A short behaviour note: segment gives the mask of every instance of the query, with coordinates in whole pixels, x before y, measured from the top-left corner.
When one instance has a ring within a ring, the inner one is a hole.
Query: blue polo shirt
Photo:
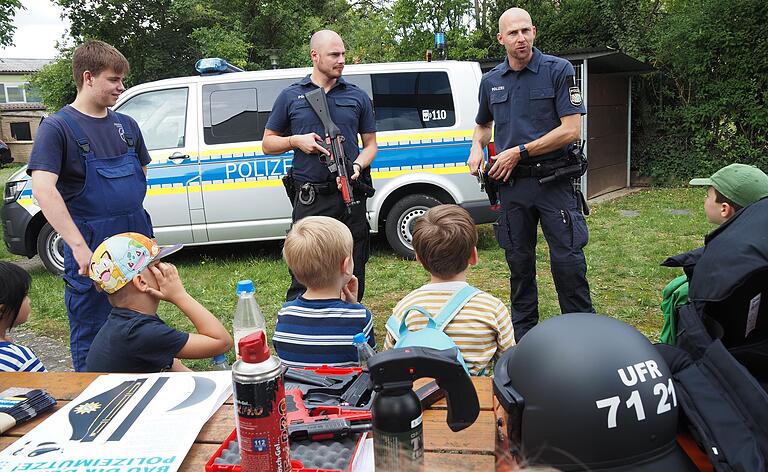
[[[326,94],[331,118],[341,131],[345,138],[344,149],[348,159],[354,162],[360,151],[358,145],[358,134],[372,133],[377,131],[371,99],[363,90],[340,77],[331,90]],[[291,85],[281,92],[275,102],[265,128],[285,135],[295,135],[313,132],[324,137],[324,129],[321,122],[304,97],[305,93],[318,88],[308,75],[301,80]],[[321,163],[317,154],[306,154],[298,148],[294,150],[293,166],[294,178],[300,182],[314,182],[318,183],[335,180],[325,165]]]
[[[586,111],[579,88],[575,80],[575,71],[570,62],[561,58],[541,53],[537,48],[533,48],[533,56],[525,68],[520,71],[515,71],[510,68],[507,59],[483,76],[480,84],[478,112],[476,116],[476,122],[481,125],[494,120],[494,145],[497,153],[512,147],[528,143],[539,138],[559,126],[561,117],[576,114],[585,115]]]

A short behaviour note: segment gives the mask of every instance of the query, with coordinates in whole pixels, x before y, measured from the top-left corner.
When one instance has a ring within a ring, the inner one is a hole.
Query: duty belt
[[[338,187],[332,182],[318,183],[304,182],[298,189],[298,198],[299,202],[305,205],[309,205],[313,204],[317,195],[329,195],[338,192]]]
[[[512,171],[511,176],[513,178],[532,177],[545,177],[553,174],[556,169],[563,167],[567,165],[567,161],[564,154],[553,158],[542,160],[537,160],[538,162],[519,162]]]

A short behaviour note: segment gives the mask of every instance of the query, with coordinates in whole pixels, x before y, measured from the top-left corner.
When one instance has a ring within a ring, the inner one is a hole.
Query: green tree
[[[193,21],[200,16],[190,10],[194,4],[187,1],[157,0],[150,2],[137,0],[54,0],[62,7],[64,15],[69,18],[71,25],[70,33],[77,43],[90,38],[100,39],[114,46],[126,56],[131,66],[131,71],[127,79],[127,84],[133,84],[194,73],[193,64],[199,57],[199,50],[196,42],[189,39],[196,25]]]
[[[62,50],[56,60],[44,66],[38,71],[31,76],[30,84],[39,91],[42,101],[51,112],[55,112],[67,104],[73,102],[76,96],[76,87],[71,67],[72,49]]]
[[[643,108],[639,123],[642,134],[637,144],[635,160],[642,173],[661,181],[684,180],[693,175],[705,174],[732,162],[751,163],[768,171],[768,32],[764,26],[768,14],[768,6],[763,0],[735,0],[731,2],[712,0],[678,0],[669,3],[668,10],[653,35],[654,65],[661,73],[642,83],[637,95]]]
[[[0,0],[0,47],[10,46],[13,45],[13,38],[16,27],[13,24],[14,17],[17,11],[24,8],[20,0]]]

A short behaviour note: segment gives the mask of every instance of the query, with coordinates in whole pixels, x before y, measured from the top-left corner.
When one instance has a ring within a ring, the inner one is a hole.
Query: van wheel
[[[46,223],[42,228],[37,239],[37,252],[43,264],[47,270],[55,275],[63,275],[64,271],[64,240],[53,228],[50,223]]]
[[[395,252],[404,257],[410,259],[415,259],[412,242],[412,231],[414,222],[420,217],[425,214],[428,209],[443,203],[431,196],[420,194],[407,196],[396,203],[388,213],[385,226],[385,231],[388,242]]]

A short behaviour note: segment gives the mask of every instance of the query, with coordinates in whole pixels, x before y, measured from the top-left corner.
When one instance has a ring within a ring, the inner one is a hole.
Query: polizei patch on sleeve
[[[569,93],[570,103],[574,106],[580,106],[582,103],[582,97],[579,86],[573,86],[569,88]]]

